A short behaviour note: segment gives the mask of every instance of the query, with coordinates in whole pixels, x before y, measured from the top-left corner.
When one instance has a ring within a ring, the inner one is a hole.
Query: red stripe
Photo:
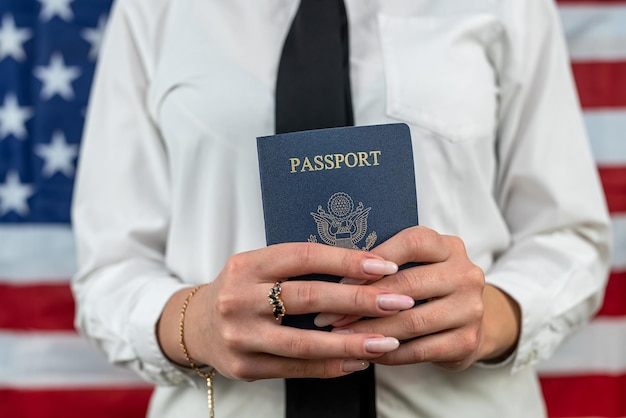
[[[125,388],[121,389],[75,390],[26,390],[0,389],[0,404],[3,417],[40,418],[55,418],[61,416],[68,418],[107,418],[111,417],[126,418],[136,418],[145,417],[148,401],[152,390]],[[597,416],[614,418],[626,416],[626,375],[611,376],[601,375],[587,375],[583,376],[553,377],[541,377],[541,384],[546,401],[549,417],[556,418],[580,416]]]
[[[82,418],[86,417],[93,418],[142,418],[146,416],[148,400],[152,391],[151,389],[121,388],[119,389],[101,389],[81,390],[77,389],[59,390],[28,390],[0,389],[0,417],[41,418]]]
[[[607,375],[593,375],[558,377],[541,377],[541,383],[548,410],[548,416],[552,418],[575,417],[595,417],[614,418],[626,416],[626,374],[613,376]]]
[[[74,316],[74,301],[68,284],[9,285],[0,283],[0,329],[25,331],[32,330],[63,331],[74,330],[73,322]],[[598,315],[603,316],[626,316],[626,271],[612,272],[610,276],[605,297],[604,303]]]
[[[575,78],[581,103],[584,108],[599,108],[626,107],[626,61],[613,61],[609,62],[576,62],[572,64],[573,73]]]
[[[601,179],[610,213],[622,213],[626,212],[626,166],[619,166],[617,167],[598,167],[599,174]],[[626,141],[626,136],[624,138]]]
[[[73,330],[74,302],[68,283],[58,284],[14,285],[0,284],[0,328],[11,330]]]
[[[611,272],[605,294],[604,302],[597,316],[626,316],[626,271],[621,271],[619,272]]]

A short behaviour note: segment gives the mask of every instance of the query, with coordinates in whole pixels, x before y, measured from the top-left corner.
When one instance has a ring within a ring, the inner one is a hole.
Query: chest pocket
[[[378,15],[381,44],[383,55],[386,89],[386,111],[388,116],[424,128],[449,141],[477,140],[492,137],[495,131],[498,96],[497,78],[488,56],[489,45],[499,32],[499,25],[495,17],[487,14],[462,14],[446,16],[396,17],[384,15]]]

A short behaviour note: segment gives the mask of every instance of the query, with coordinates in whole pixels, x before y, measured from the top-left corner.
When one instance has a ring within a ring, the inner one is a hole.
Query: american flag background
[[[151,388],[128,371],[110,366],[102,354],[79,337],[73,327],[74,306],[68,282],[75,269],[75,254],[69,212],[77,156],[89,90],[101,40],[112,0],[0,0],[0,417],[144,417]],[[626,417],[626,0],[566,1],[558,3],[590,140],[612,217],[615,247],[611,274],[604,305],[591,324],[568,341],[551,360],[538,365],[550,417]]]

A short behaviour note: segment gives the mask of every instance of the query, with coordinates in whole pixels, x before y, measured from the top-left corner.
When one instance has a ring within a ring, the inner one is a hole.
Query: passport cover
[[[408,125],[399,123],[382,125],[321,129],[259,137],[257,143],[266,237],[267,245],[288,242],[315,242],[367,251],[404,229],[418,224],[418,217],[413,156],[410,133]],[[313,315],[291,316],[287,314],[283,319],[283,324],[307,328],[316,328],[312,323]],[[312,280],[339,281],[339,277],[324,275],[309,275],[299,278]]]

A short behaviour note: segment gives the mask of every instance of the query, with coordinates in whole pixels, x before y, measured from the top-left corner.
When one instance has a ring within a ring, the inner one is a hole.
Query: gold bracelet
[[[184,340],[184,326],[185,314],[191,299],[198,291],[202,287],[207,285],[206,282],[205,284],[199,285],[193,288],[186,298],[180,311],[179,332],[179,344],[185,358],[188,362],[191,369],[192,369],[200,376],[206,379],[207,385],[207,396],[209,415],[210,418],[214,418],[213,382],[213,378],[216,372],[215,368],[211,368],[210,371],[206,372],[200,369],[190,357]]]

